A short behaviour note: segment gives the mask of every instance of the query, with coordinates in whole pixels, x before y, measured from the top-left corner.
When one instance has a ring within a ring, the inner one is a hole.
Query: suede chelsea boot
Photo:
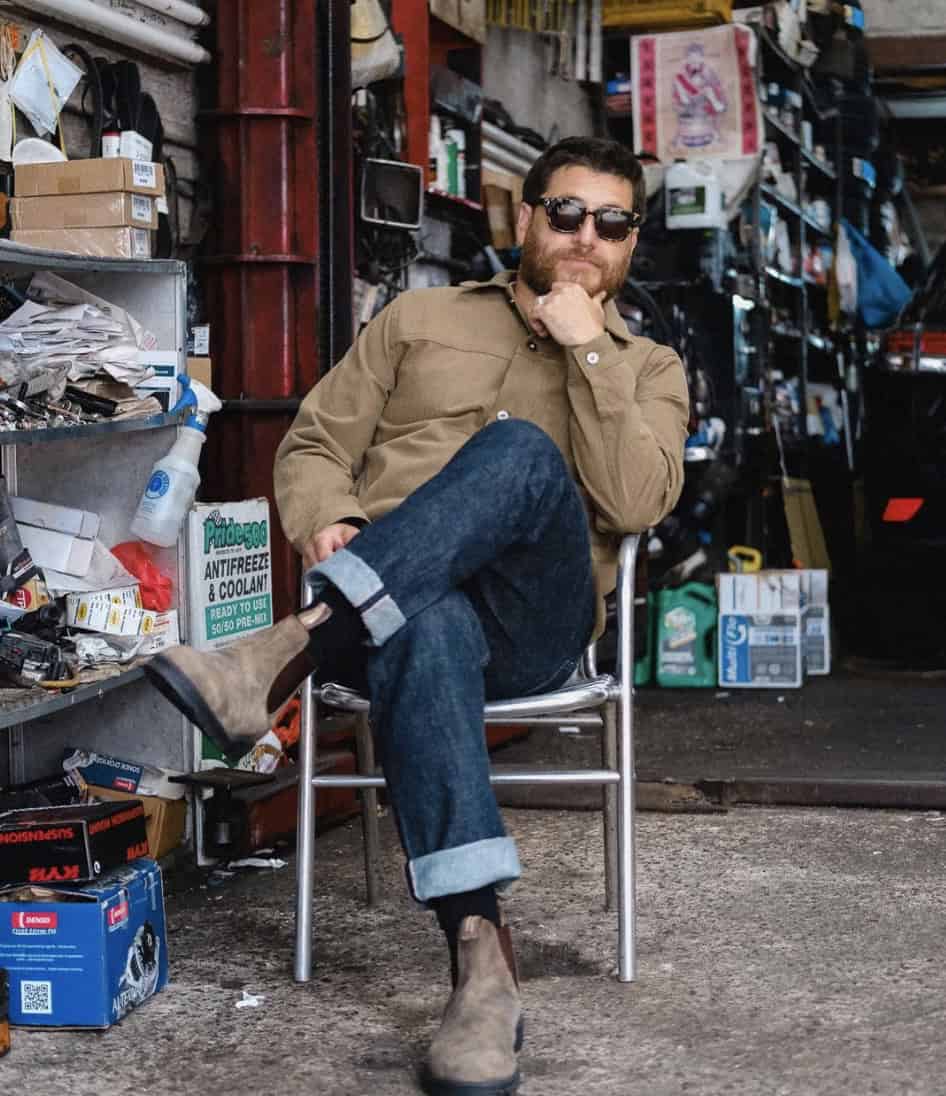
[[[431,1096],[506,1096],[515,1092],[520,1082],[516,1056],[522,1041],[521,1005],[514,959],[507,927],[497,928],[490,920],[476,916],[467,916],[462,922],[458,937],[458,981],[444,1013],[440,1028],[432,1041],[422,1076],[423,1089]]]
[[[229,758],[236,760],[271,727],[280,709],[301,683],[316,667],[308,651],[310,629],[329,617],[332,612],[325,606],[318,605],[298,615],[289,616],[273,627],[250,635],[219,650],[199,651],[184,645],[171,648],[157,655],[144,666],[144,672],[161,693],[214,741]]]

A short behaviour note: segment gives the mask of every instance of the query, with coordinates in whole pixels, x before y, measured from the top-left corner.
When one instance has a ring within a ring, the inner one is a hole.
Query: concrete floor
[[[743,807],[716,815],[639,815],[640,974],[634,986],[614,981],[615,918],[602,912],[603,875],[598,818],[594,814],[518,810],[506,814],[528,872],[505,904],[519,950],[528,1027],[522,1056],[523,1096],[602,1096],[616,1094],[727,1096],[941,1094],[946,1088],[946,937],[944,933],[946,817],[938,813]],[[167,989],[105,1034],[16,1029],[12,1053],[0,1063],[0,1091],[32,1096],[220,1093],[355,1096],[415,1093],[415,1071],[448,992],[443,946],[430,916],[413,908],[399,886],[402,869],[391,820],[383,824],[389,896],[377,911],[363,906],[358,826],[343,826],[319,838],[317,976],[304,987],[292,982],[293,869],[244,873],[216,888],[201,875],[175,875],[168,903],[172,982]],[[235,1008],[243,990],[265,996],[259,1008]]]

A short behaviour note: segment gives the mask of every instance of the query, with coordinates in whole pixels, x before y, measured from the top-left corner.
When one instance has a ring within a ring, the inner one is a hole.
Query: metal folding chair
[[[484,723],[594,727],[602,730],[602,768],[568,771],[491,768],[492,784],[573,784],[600,785],[603,789],[606,907],[618,909],[618,978],[627,983],[636,977],[636,897],[635,886],[633,697],[634,583],[639,536],[625,536],[620,547],[617,587],[617,663],[615,676],[596,672],[593,647],[585,655],[582,677],[553,692],[486,703]],[[332,684],[314,687],[310,678],[303,686],[299,759],[295,981],[309,981],[312,968],[312,917],[315,841],[315,796],[317,788],[356,788],[362,791],[368,902],[374,904],[378,886],[377,789],[385,786],[384,777],[375,771],[372,741],[368,725],[369,701],[351,690]],[[359,714],[357,737],[358,774],[321,775],[316,772],[316,696],[326,705]],[[304,602],[311,602],[311,590],[304,589]]]

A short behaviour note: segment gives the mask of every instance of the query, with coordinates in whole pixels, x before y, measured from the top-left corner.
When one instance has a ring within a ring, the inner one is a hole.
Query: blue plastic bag
[[[841,222],[847,235],[857,267],[857,308],[867,328],[884,328],[892,325],[912,294],[909,287],[883,256],[855,229],[843,218]]]

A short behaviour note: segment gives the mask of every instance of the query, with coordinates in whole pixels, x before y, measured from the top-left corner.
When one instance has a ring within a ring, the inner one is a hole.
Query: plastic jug
[[[692,582],[677,588],[661,590],[657,595],[656,678],[658,685],[665,687],[714,687],[717,682],[716,654],[717,600],[714,588],[710,585]]]

